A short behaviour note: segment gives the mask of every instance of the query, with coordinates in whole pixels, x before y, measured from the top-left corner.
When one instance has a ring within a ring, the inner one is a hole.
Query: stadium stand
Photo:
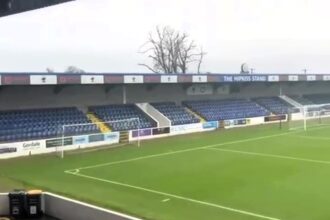
[[[214,121],[236,119],[264,116],[270,115],[269,111],[255,102],[250,100],[244,99],[229,99],[225,100],[216,100],[194,101],[186,101],[182,103],[200,115],[208,121]]]
[[[330,95],[328,94],[311,94],[309,95],[304,95],[304,98],[309,100],[314,104],[326,104],[330,103]]]
[[[89,107],[89,111],[93,112],[98,117],[105,122],[110,122],[106,124],[114,131],[125,131],[135,129],[149,128],[156,127],[156,122],[154,121],[143,112],[134,104],[127,104],[125,105],[117,105],[95,106]],[[127,119],[139,118],[139,120],[129,120]],[[140,128],[139,126],[140,123]]]
[[[63,125],[80,124],[90,123],[84,113],[73,107],[67,108],[41,109],[12,111],[0,111],[0,142],[6,142],[21,141],[39,139],[57,137],[61,136],[63,133]],[[95,125],[89,125],[87,126],[82,126],[68,127],[64,134],[66,135],[91,134],[99,131]]]
[[[328,94],[312,94],[308,95],[300,95],[302,96],[296,95],[294,95],[288,96],[292,99],[300,104],[304,106],[311,105],[329,104],[330,102],[330,95]]]
[[[150,104],[154,107],[170,120],[172,125],[178,125],[187,124],[198,123],[201,121],[191,113],[187,111],[184,107],[176,105],[174,102],[163,102],[161,103],[152,103]]]
[[[293,95],[289,96],[290,98],[302,105],[313,105],[314,103],[310,100],[306,98],[303,96],[296,95]]]
[[[33,140],[59,137],[63,135],[63,124],[64,125],[84,124],[65,128],[64,136],[68,136],[97,133],[107,131],[123,131],[155,127],[158,126],[156,122],[144,112],[134,104],[119,105],[113,105],[95,106],[89,107],[89,112],[94,115],[86,114],[74,107],[42,109],[4,111],[0,111],[0,142],[11,142]],[[299,109],[295,108],[290,104],[278,97],[262,97],[249,100],[247,99],[234,99],[191,101],[182,101],[183,107],[173,102],[150,103],[155,108],[171,121],[171,125],[179,125],[197,123],[201,121],[196,115],[200,115],[204,119],[208,121],[216,121],[266,116],[272,114],[286,114],[290,112],[299,112]],[[313,95],[293,96],[289,96],[294,100],[303,105],[321,104],[330,103],[330,96],[326,94],[311,94]],[[108,129],[103,129],[98,123],[98,119],[100,123],[112,121],[111,123],[104,123]],[[139,118],[139,120],[127,120],[133,118]],[[95,116],[95,120],[91,119]],[[191,112],[197,113],[195,115]]]
[[[295,112],[299,112],[299,109],[295,108],[291,105],[280,98],[278,97],[259,97],[261,98],[257,98],[253,99],[255,102],[264,107],[268,110],[274,114],[285,114]]]

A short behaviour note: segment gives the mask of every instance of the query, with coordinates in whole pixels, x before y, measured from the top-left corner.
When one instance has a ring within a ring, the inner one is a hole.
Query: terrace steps
[[[207,121],[200,115],[193,111],[187,107],[185,107],[185,110],[192,114],[199,119],[201,120],[199,121],[203,123]]]
[[[120,132],[119,144],[120,143],[129,143],[129,132],[127,131],[124,131]]]
[[[279,97],[281,98],[281,99],[291,104],[291,105],[296,107],[299,108],[303,107],[304,106],[295,100],[285,95],[283,95]]]
[[[89,112],[88,111],[87,116],[92,122],[92,123],[96,124],[98,128],[99,128],[102,133],[106,133],[111,132],[111,130],[108,125],[107,125],[92,112]]]

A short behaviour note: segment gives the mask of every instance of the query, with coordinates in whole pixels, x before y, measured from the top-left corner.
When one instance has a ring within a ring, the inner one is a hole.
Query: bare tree
[[[142,47],[141,53],[146,54],[149,59],[151,59],[151,64],[140,63],[139,65],[145,67],[151,71],[155,73],[165,73],[169,74],[176,73],[187,73],[192,64],[197,64],[197,72],[200,73],[200,70],[203,59],[206,54],[202,48],[198,48],[193,40],[190,40],[188,34],[179,32],[168,26],[161,28],[157,26],[155,33],[150,33],[147,41]]]
[[[85,71],[75,66],[68,66],[66,70],[65,69],[65,73],[85,73]]]
[[[207,55],[206,51],[205,53],[204,51],[202,47],[201,46],[200,51],[199,55],[200,55],[197,66],[197,73],[200,74],[201,72],[201,66],[205,55]]]

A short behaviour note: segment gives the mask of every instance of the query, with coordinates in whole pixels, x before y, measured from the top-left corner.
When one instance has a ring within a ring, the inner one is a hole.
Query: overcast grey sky
[[[329,26],[330,16],[329,10],[330,4],[329,0],[78,0],[74,2],[44,9],[7,17],[0,18],[0,72],[7,71],[44,71],[46,67],[51,67],[57,71],[63,71],[67,65],[75,65],[90,72],[148,72],[142,67],[137,66],[138,62],[142,62],[146,59],[137,52],[146,39],[149,32],[159,25],[170,25],[177,29],[185,31],[208,52],[203,65],[202,71],[216,73],[238,72],[241,63],[246,62],[258,72],[300,72],[305,67],[313,72],[330,72],[330,30]]]

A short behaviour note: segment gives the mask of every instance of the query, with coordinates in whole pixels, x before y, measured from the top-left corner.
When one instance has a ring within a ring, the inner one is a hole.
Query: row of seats
[[[265,116],[270,115],[269,111],[255,102],[250,100],[242,99],[229,99],[225,100],[218,100],[196,101],[187,101],[182,103],[200,115],[208,121],[215,121],[235,119],[254,117]]]
[[[289,95],[291,96],[287,96],[290,98],[302,105],[313,105],[314,103],[312,101],[308,99],[303,96],[295,95]]]
[[[0,142],[24,141],[38,139],[53,138],[62,136],[98,133],[99,131],[96,125],[67,126],[65,125],[84,124],[92,123],[91,122],[84,113],[75,108],[70,108],[38,109],[29,110],[9,111],[0,111]]]
[[[307,105],[315,105],[326,104],[330,104],[330,94],[312,94],[308,95],[290,95],[289,97],[302,105],[306,106]]]
[[[128,104],[124,105],[115,105],[97,106],[89,107],[89,111],[94,113],[99,118],[103,121],[114,131],[123,131],[136,129],[149,128],[156,127],[157,125],[155,121],[154,121],[135,105],[133,104]]]
[[[309,100],[314,104],[329,104],[330,102],[330,95],[328,94],[313,94],[309,95],[305,95],[303,96],[304,98]]]
[[[200,122],[200,119],[199,119],[194,115],[186,110],[184,107],[176,105],[174,102],[165,102],[161,103],[152,103],[150,104],[154,107],[170,120],[172,125],[178,125],[196,123]]]
[[[255,102],[264,107],[274,114],[278,115],[279,114],[286,114],[290,113],[299,112],[299,109],[296,108],[290,104],[278,97],[259,97],[261,98],[257,98],[253,99]]]
[[[296,95],[291,95],[290,98],[291,98],[303,106],[307,106],[308,107],[307,111],[311,112],[316,111],[322,111],[324,110],[329,111],[330,107],[330,94],[312,94],[308,95],[304,95],[302,96]]]

